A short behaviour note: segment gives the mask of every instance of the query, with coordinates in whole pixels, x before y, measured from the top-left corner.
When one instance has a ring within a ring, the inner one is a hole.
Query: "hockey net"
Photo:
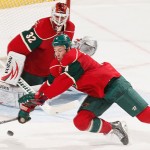
[[[37,20],[41,18],[47,17],[51,15],[51,7],[57,2],[62,2],[70,4],[70,0],[12,0],[1,0],[0,3],[0,23],[1,21],[0,28],[0,59],[2,59],[6,58],[6,52],[8,43],[19,33],[25,30],[26,30],[30,29],[32,25],[34,25]]]
[[[0,23],[1,21],[0,28],[0,75],[3,69],[1,62],[5,64],[7,57],[6,52],[7,54],[7,46],[10,41],[19,33],[25,30],[26,30],[30,29],[32,25],[34,25],[37,20],[41,18],[47,17],[51,15],[51,7],[53,7],[57,1],[58,2],[70,3],[70,0],[12,0],[1,0],[0,3]],[[22,90],[18,87],[13,87],[3,83],[1,83],[0,86],[0,103],[2,103],[6,105],[18,107],[18,101],[17,103],[18,98],[24,94]]]

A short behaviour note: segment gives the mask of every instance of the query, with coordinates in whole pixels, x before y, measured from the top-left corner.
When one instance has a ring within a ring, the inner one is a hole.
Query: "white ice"
[[[150,24],[149,16],[150,12],[150,0],[124,0],[120,1],[114,0],[72,0],[71,13],[71,19],[76,25],[76,30],[75,39],[87,35],[91,36],[98,40],[98,49],[93,58],[99,62],[107,61],[113,64],[127,80],[131,82],[133,86],[145,99],[150,104],[150,91],[149,87],[150,83]],[[105,136],[101,134],[90,133],[78,131],[73,125],[72,120],[76,113],[77,109],[54,116],[49,116],[41,111],[35,111],[31,114],[32,120],[24,125],[20,124],[16,121],[0,125],[0,150],[78,150],[76,149],[85,150],[139,150],[150,150],[150,125],[139,122],[136,118],[132,118],[117,105],[113,105],[109,110],[105,112],[102,116],[105,120],[110,121],[120,120],[126,122],[128,126],[128,130],[130,141],[129,145],[125,146],[121,144],[119,140],[115,136],[109,135]],[[12,118],[16,116],[19,110],[2,106],[0,108],[0,121]],[[2,33],[0,36],[1,42],[7,33],[4,34],[0,23],[0,32]],[[8,129],[14,131],[14,136],[10,137],[7,134]],[[46,4],[44,10],[48,10],[48,6]],[[0,55],[3,55],[5,52],[0,51]],[[15,34],[13,32],[11,39]],[[31,23],[28,27],[32,25]]]

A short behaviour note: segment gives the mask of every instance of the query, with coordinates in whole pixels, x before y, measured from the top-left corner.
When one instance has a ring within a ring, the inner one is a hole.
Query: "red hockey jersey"
[[[104,97],[104,90],[110,80],[114,77],[120,77],[120,73],[116,71],[116,69],[110,64],[106,62],[100,64],[93,59],[89,56],[85,54],[74,48],[65,54],[61,62],[60,62],[56,59],[53,60],[50,67],[50,73],[48,81],[43,84],[39,91],[44,93],[44,94],[50,98],[52,98],[60,94],[66,90],[71,86],[73,86],[78,90],[82,92],[86,93],[91,96],[100,98]]]
[[[58,35],[56,31],[53,29],[50,17],[45,18],[41,19],[30,29],[31,30],[25,31],[16,36],[8,45],[8,54],[10,50],[18,53],[26,55],[26,59],[24,69],[26,72],[39,76],[44,77],[49,75],[49,68],[50,64],[54,57],[54,53],[52,45],[52,40],[53,42],[54,37]],[[66,26],[64,26],[64,32],[62,33],[66,34],[72,39],[74,35],[75,26],[74,25],[71,21],[67,21]]]

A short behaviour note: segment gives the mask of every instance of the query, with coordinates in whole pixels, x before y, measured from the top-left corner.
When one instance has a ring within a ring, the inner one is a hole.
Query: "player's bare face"
[[[64,46],[55,46],[54,49],[55,56],[58,60],[60,62],[65,54],[66,54],[66,50]]]

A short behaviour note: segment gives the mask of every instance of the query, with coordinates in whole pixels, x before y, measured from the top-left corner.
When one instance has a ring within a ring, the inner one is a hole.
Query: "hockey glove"
[[[30,103],[25,103],[27,104],[21,104],[20,106],[20,110],[18,114],[18,121],[23,124],[24,123],[25,123],[30,120],[31,120],[31,116],[30,118],[29,114],[32,110],[33,111],[36,106]]]
[[[36,106],[40,105],[44,105],[43,104],[48,98],[46,96],[39,92],[35,93],[30,93],[25,95],[20,98],[19,98],[18,102],[23,104],[31,106],[30,105],[32,104]]]
[[[31,120],[31,117],[30,117],[28,112],[21,110],[20,110],[18,114],[18,119],[19,123],[23,123],[22,124],[27,122],[27,121]]]
[[[36,92],[38,93],[33,94],[35,93],[30,93],[25,95],[21,97],[18,101],[20,103],[20,107],[21,111],[20,109],[18,116],[18,121],[21,123],[25,123],[30,120],[31,120],[31,117],[29,115],[30,112],[34,110],[36,106],[40,105],[44,105],[43,104],[48,98],[44,95],[42,93]]]

